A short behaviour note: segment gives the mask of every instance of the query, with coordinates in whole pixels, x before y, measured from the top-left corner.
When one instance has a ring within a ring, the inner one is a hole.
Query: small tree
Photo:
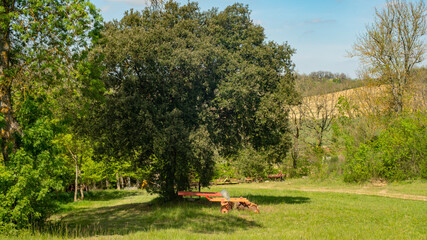
[[[413,76],[413,69],[415,65],[422,62],[424,58],[425,48],[424,42],[422,38],[426,33],[426,7],[424,1],[416,3],[398,0],[394,1],[387,1],[386,7],[381,10],[376,9],[376,18],[374,23],[366,27],[366,33],[360,36],[353,48],[353,52],[349,55],[359,57],[364,65],[366,65],[365,77],[376,79],[375,81],[380,84],[389,84],[391,95],[391,108],[396,112],[401,112],[403,108],[403,96],[407,87]]]
[[[329,130],[334,119],[335,119],[337,112],[336,105],[338,99],[334,95],[326,94],[327,95],[322,95],[307,97],[303,99],[300,109],[300,114],[303,114],[305,118],[305,127],[312,130],[315,136],[315,143],[311,143],[308,141],[307,143],[316,149],[321,148],[324,144],[324,139],[325,135]]]

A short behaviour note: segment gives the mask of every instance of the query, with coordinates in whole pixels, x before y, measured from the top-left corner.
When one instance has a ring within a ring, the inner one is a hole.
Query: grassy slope
[[[233,211],[229,214],[220,214],[218,205],[203,200],[194,202],[182,202],[162,204],[150,201],[155,197],[138,191],[103,191],[90,196],[91,200],[77,203],[68,203],[63,205],[63,211],[52,218],[52,222],[61,222],[53,228],[53,235],[41,234],[25,234],[18,237],[37,239],[57,239],[64,235],[70,237],[78,236],[93,239],[254,239],[395,239],[427,239],[427,202],[384,197],[332,192],[313,192],[301,191],[308,189],[353,191],[362,189],[372,194],[385,191],[426,196],[427,182],[418,182],[407,184],[391,184],[386,186],[366,185],[351,185],[333,181],[320,183],[305,179],[306,180],[294,180],[278,183],[247,184],[213,187],[208,191],[219,191],[226,188],[232,196],[243,196],[260,205],[261,215],[243,211]]]
[[[363,86],[340,91],[317,95],[306,96],[303,98],[302,107],[305,113],[305,118],[312,118],[319,119],[325,111],[329,112],[328,115],[336,115],[340,114],[339,110],[336,106],[339,102],[339,98],[345,98],[350,104],[350,106],[357,106],[357,109],[351,109],[352,114],[350,117],[361,114],[364,115],[376,113],[385,109],[389,106],[389,96],[390,90],[386,84],[381,86]],[[413,111],[416,110],[425,111],[427,108],[427,102],[425,96],[427,89],[427,84],[423,83],[416,83],[410,86],[409,94],[406,94],[404,100],[405,109]],[[294,111],[298,112],[297,116],[299,116],[299,108],[294,106]],[[318,108],[319,107],[322,114],[313,116],[313,114],[317,114]],[[345,112],[341,113],[348,116],[349,112]]]

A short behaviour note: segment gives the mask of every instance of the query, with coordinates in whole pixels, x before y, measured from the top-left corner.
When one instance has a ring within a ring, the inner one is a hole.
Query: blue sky
[[[237,2],[248,4],[252,12],[251,18],[258,24],[264,27],[267,39],[280,43],[286,42],[296,49],[296,53],[293,58],[298,73],[309,73],[315,71],[327,71],[345,73],[352,77],[357,77],[357,72],[360,67],[358,59],[346,57],[346,51],[350,50],[358,35],[364,32],[366,24],[374,22],[375,8],[382,8],[385,4],[386,0],[239,0],[199,0],[199,5],[203,11],[215,7],[222,10],[227,6]],[[129,9],[142,10],[146,5],[146,0],[91,0],[101,11],[105,21],[109,21],[113,19],[120,19],[125,11]],[[188,0],[178,0],[182,4],[186,4]]]

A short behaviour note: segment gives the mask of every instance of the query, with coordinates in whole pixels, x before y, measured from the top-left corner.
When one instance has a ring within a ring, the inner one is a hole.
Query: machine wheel
[[[248,207],[247,206],[246,207],[244,203],[237,203],[237,209],[240,210],[244,210]]]
[[[234,204],[233,202],[222,202],[221,205],[221,213],[229,213],[227,212],[231,211],[232,208]]]
[[[221,213],[228,213],[229,210],[228,210],[226,206],[222,206],[221,209]]]
[[[260,212],[257,206],[255,205],[253,205],[249,207],[249,211],[256,213],[260,213]]]

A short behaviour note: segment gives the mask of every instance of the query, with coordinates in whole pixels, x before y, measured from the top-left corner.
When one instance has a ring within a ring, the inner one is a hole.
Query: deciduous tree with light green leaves
[[[0,146],[2,150],[0,161],[0,232],[26,227],[32,224],[42,223],[54,208],[50,196],[50,192],[62,190],[66,180],[64,159],[60,155],[61,150],[55,143],[56,136],[64,130],[62,118],[56,114],[60,106],[57,101],[63,90],[82,93],[82,81],[88,80],[87,77],[89,69],[85,60],[88,48],[97,37],[101,26],[101,18],[94,6],[86,0],[1,0],[0,5],[0,121],[1,135]]]
[[[375,22],[366,27],[366,32],[360,36],[353,47],[353,52],[349,54],[360,58],[365,67],[366,78],[374,79],[377,84],[386,84],[390,90],[390,109],[398,113],[403,111],[405,101],[404,96],[415,77],[414,68],[423,61],[426,49],[425,41],[424,37],[427,31],[427,23],[426,19],[427,9],[423,0],[416,2],[408,2],[404,0],[387,1],[385,8],[376,11],[376,15]]]
[[[101,18],[94,6],[86,0],[2,0],[0,4],[0,104],[0,111],[4,118],[4,125],[1,130],[1,146],[4,161],[8,161],[10,153],[16,148],[16,137],[23,134],[22,127],[15,115],[20,102],[28,92],[47,91],[59,83],[64,83],[65,79],[67,84],[72,84],[78,76],[78,72],[76,63],[82,55],[82,51],[86,49],[98,32],[101,26]]]

